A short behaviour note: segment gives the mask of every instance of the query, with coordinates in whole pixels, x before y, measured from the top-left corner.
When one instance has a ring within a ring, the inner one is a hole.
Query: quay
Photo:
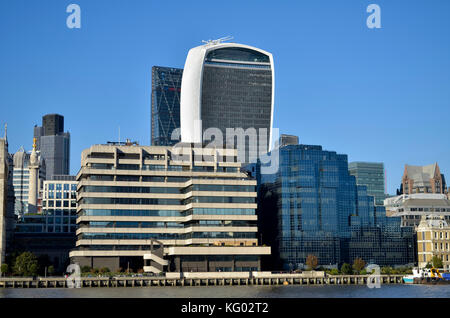
[[[316,275],[294,274],[279,274],[249,275],[249,273],[223,273],[167,273],[166,276],[152,277],[80,277],[80,286],[84,288],[103,287],[145,287],[168,286],[217,286],[264,285],[269,286],[288,285],[365,285],[369,282],[375,284],[377,278],[367,275]],[[0,288],[68,288],[68,279],[61,277],[40,277],[36,278],[0,278]],[[403,284],[403,275],[380,275],[378,277],[380,284]]]

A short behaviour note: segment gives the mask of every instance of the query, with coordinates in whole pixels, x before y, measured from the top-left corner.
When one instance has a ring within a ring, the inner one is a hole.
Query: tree
[[[50,265],[47,270],[49,275],[53,275],[55,271],[54,266],[52,265]]]
[[[307,257],[306,261],[306,265],[307,265],[309,270],[313,270],[317,267],[318,263],[318,259],[315,255],[311,254],[310,253]]]
[[[353,263],[353,269],[358,273],[360,273],[364,268],[366,264],[364,260],[361,258],[356,258]]]
[[[13,267],[13,271],[15,275],[22,276],[36,276],[38,271],[39,266],[38,265],[38,261],[36,257],[33,253],[29,252],[23,252],[23,253],[19,255],[16,259]]]
[[[431,268],[434,266],[429,262],[428,262],[425,267],[426,268]]]
[[[431,261],[434,268],[443,268],[443,263],[441,258],[437,256],[433,256],[432,261]]]
[[[89,266],[82,266],[81,268],[81,272],[84,273],[89,273],[91,271],[91,267]]]
[[[339,275],[339,270],[336,268],[332,268],[330,272],[328,273],[331,275]]]
[[[341,268],[341,271],[343,274],[350,275],[353,273],[352,266],[350,264],[346,263],[344,263]]]
[[[3,276],[3,274],[7,274],[9,270],[8,264],[4,263],[3,263],[0,268],[1,276]]]

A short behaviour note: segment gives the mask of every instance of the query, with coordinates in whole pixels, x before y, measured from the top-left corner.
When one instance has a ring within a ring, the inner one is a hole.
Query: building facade
[[[363,162],[349,162],[349,174],[355,176],[357,185],[363,185],[367,187],[367,194],[375,198],[375,205],[383,205],[383,202],[386,196],[385,193],[385,180],[384,165],[383,163]]]
[[[441,174],[439,167],[437,163],[425,166],[419,166],[405,165],[404,173],[402,179],[402,183],[400,189],[400,194],[427,193],[444,194],[447,192],[445,178],[443,174]]]
[[[34,136],[36,139],[36,150],[40,152],[46,163],[46,179],[49,180],[55,175],[68,175],[70,168],[70,132],[64,132],[64,117],[57,114],[50,114],[43,116],[42,127],[34,126]]]
[[[58,272],[63,272],[69,263],[69,251],[75,248],[76,236],[76,196],[77,182],[74,176],[53,176],[52,180],[47,180],[43,182],[42,201],[42,212],[34,215],[27,214],[20,218],[16,225],[14,240],[14,244],[15,250],[33,252],[37,257],[48,256],[49,260]]]
[[[77,249],[70,253],[71,261],[82,266],[107,267],[113,270],[130,268],[134,270],[143,269],[150,272],[181,271],[239,271],[260,269],[260,256],[270,254],[270,247],[258,247],[255,181],[239,170],[240,164],[237,160],[237,151],[230,149],[210,149],[193,148],[191,144],[185,144],[182,148],[157,146],[111,145],[95,145],[83,151],[80,171],[77,176],[78,185],[77,228]]]
[[[273,262],[284,269],[290,270],[304,267],[307,256],[312,254],[318,257],[319,264],[325,266],[338,266],[344,262],[351,263],[360,256],[368,263],[374,263],[380,265],[403,265],[413,263],[415,258],[413,230],[400,228],[400,218],[387,218],[383,207],[374,205],[374,198],[368,195],[366,186],[357,186],[355,177],[349,174],[347,156],[330,151],[324,151],[321,146],[292,144],[278,148],[280,165],[277,174],[261,174],[257,178],[260,183],[258,194],[258,217],[263,224],[259,228],[276,227],[276,231],[262,240],[276,249],[280,259]],[[256,173],[261,173],[257,166]]]
[[[183,69],[154,66],[152,68],[151,125],[151,144],[157,146],[168,146],[176,144],[180,140],[178,139],[171,140],[173,131],[180,128],[180,100],[181,84]]]
[[[419,267],[424,268],[428,263],[432,263],[432,259],[435,255],[441,259],[445,270],[450,270],[450,261],[449,257],[450,253],[450,227],[442,216],[431,215],[427,216],[423,216],[417,229],[417,238]]]
[[[402,226],[417,228],[423,216],[442,216],[448,222],[450,222],[450,201],[445,194],[417,193],[407,195],[405,194],[398,196],[389,198],[384,200],[384,204],[386,209],[386,215],[394,217],[400,217],[402,221]]]
[[[13,155],[13,184],[15,199],[14,208],[14,212],[17,216],[21,216],[28,213],[28,197],[29,191],[30,171],[29,167],[30,157],[30,153],[28,153],[22,148]],[[38,189],[42,189],[43,182],[45,179],[46,172],[44,159],[39,154]],[[40,204],[41,198],[39,192],[38,197],[38,205]]]
[[[14,208],[14,194],[12,186],[12,157],[8,152],[8,143],[5,131],[5,138],[0,138],[0,266],[5,262],[7,253],[11,246],[13,234],[13,230],[15,225]]]
[[[257,48],[246,45],[234,43],[223,43],[219,41],[210,41],[204,45],[193,48],[189,51],[184,68],[181,91],[181,103],[180,107],[181,119],[181,141],[199,143],[215,138],[216,145],[224,147],[228,144],[239,151],[240,161],[244,163],[256,162],[257,155],[268,151],[271,144],[272,134],[274,96],[274,66],[272,54]],[[208,128],[215,128],[214,137],[203,135]],[[241,128],[243,133],[238,137],[233,133],[235,129]],[[249,137],[250,141],[245,141],[244,133]],[[222,136],[216,135],[217,130]]]

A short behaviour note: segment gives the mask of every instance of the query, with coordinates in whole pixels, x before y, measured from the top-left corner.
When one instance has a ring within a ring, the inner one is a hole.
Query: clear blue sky
[[[122,139],[127,137],[143,144],[150,144],[151,69],[153,65],[183,67],[188,50],[206,40],[232,35],[235,41],[259,47],[274,54],[276,81],[274,127],[279,127],[281,132],[298,135],[302,144],[321,144],[325,149],[347,154],[350,161],[367,161],[384,162],[387,174],[387,191],[392,194],[399,185],[405,164],[425,165],[438,162],[450,184],[450,25],[449,21],[450,1],[401,1],[287,0],[281,1],[245,0],[212,1],[92,0],[0,0],[0,124],[7,122],[11,153],[23,145],[27,150],[31,149],[34,124],[41,124],[42,114],[59,113],[65,116],[65,127],[71,134],[71,173],[78,173],[81,151],[90,145],[118,139],[118,129],[120,125]],[[66,28],[66,8],[71,2],[81,6],[81,30]],[[367,5],[375,3],[381,7],[381,29],[370,29],[366,27]]]

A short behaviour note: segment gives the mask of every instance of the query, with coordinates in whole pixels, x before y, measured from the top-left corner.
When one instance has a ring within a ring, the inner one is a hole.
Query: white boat
[[[409,284],[413,284],[415,278],[422,278],[431,277],[431,269],[427,268],[419,269],[421,268],[413,268],[413,274],[404,276],[403,279],[404,283]]]

